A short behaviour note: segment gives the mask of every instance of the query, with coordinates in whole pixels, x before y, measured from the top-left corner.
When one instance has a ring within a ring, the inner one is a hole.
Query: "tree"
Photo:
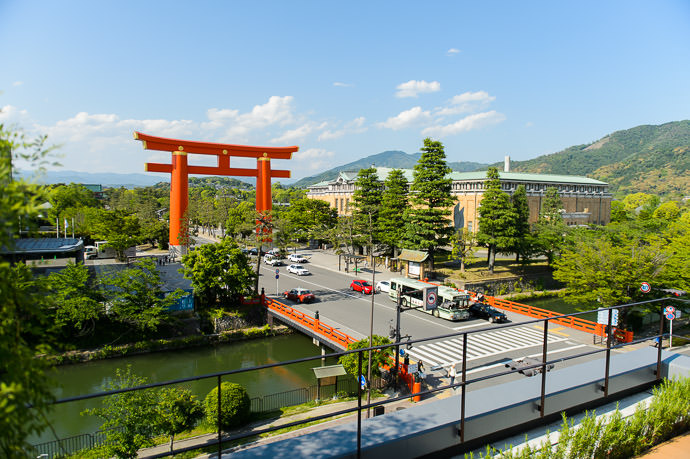
[[[450,240],[452,249],[451,254],[452,259],[460,261],[460,269],[463,274],[465,271],[465,265],[466,259],[472,256],[474,249],[475,235],[466,228],[463,228],[452,235]]]
[[[525,186],[520,184],[513,194],[511,200],[515,217],[514,228],[514,237],[512,249],[516,255],[516,261],[519,261],[521,256],[524,260],[530,252],[531,246],[531,239],[529,218],[530,213]]]
[[[629,241],[622,245],[616,245],[607,238],[594,236],[593,240],[587,237],[582,237],[576,240],[574,246],[564,250],[559,259],[554,262],[553,278],[567,284],[563,295],[567,302],[583,304],[585,309],[595,309],[599,307],[609,307],[630,302],[641,294],[638,289],[642,282],[652,282],[660,276],[668,257],[658,243],[650,244],[643,241]],[[625,328],[625,314],[622,310],[622,316],[619,320],[621,327]]]
[[[151,389],[126,392],[104,397],[100,408],[88,409],[80,414],[85,415],[93,415],[104,419],[100,429],[106,432],[106,442],[101,446],[103,454],[107,457],[115,456],[119,458],[135,458],[139,449],[151,445],[151,439],[159,432],[159,419],[158,399],[156,391]],[[130,365],[125,369],[116,369],[115,378],[105,384],[104,390],[109,391],[130,388],[146,384],[146,378],[140,377],[133,373]]]
[[[64,217],[64,213],[68,208],[76,209],[86,207],[99,207],[100,205],[93,193],[82,185],[72,183],[68,185],[56,185],[50,188],[48,192],[48,198],[51,205],[49,212],[52,218]]]
[[[47,284],[55,307],[54,312],[54,322],[58,328],[70,328],[69,332],[76,331],[79,336],[93,333],[96,321],[104,314],[103,300],[102,295],[91,280],[88,268],[82,264],[75,264],[70,261],[64,269],[58,272],[54,272],[49,275]]]
[[[170,453],[174,448],[173,444],[175,435],[194,428],[198,422],[204,417],[204,411],[202,403],[188,390],[177,387],[171,387],[163,389],[159,392],[157,405],[158,411],[158,429],[163,433],[170,437]]]
[[[141,230],[138,218],[136,216],[128,215],[121,211],[100,210],[98,214],[98,220],[95,224],[94,233],[94,237],[100,239],[108,241],[108,246],[113,248],[116,251],[118,260],[125,261],[125,250],[137,244],[141,239]]]
[[[556,256],[561,250],[565,242],[565,238],[569,231],[568,227],[563,221],[561,210],[563,209],[563,205],[556,187],[548,187],[543,201],[538,221],[533,225],[534,243],[535,253],[546,256],[548,265],[551,266]]]
[[[372,376],[381,376],[380,368],[385,364],[389,363],[394,349],[392,346],[383,350],[377,350],[372,353]],[[339,363],[342,364],[347,373],[357,378],[359,363],[358,353],[344,355],[339,358]],[[365,338],[361,340],[348,345],[348,350],[362,349],[370,347],[369,342],[369,338]],[[375,346],[390,344],[391,342],[389,338],[378,335],[374,335],[372,340]],[[363,351],[363,362],[368,362],[369,351]],[[366,368],[363,363],[363,371]]]
[[[402,170],[394,169],[388,175],[384,183],[378,222],[378,231],[380,241],[392,249],[393,256],[397,256],[396,250],[400,245],[405,233],[404,225],[401,224],[401,210],[408,209],[408,183]]]
[[[106,287],[106,294],[108,301],[108,314],[112,315],[114,320],[130,326],[141,331],[155,331],[167,315],[167,310],[185,293],[179,289],[167,294],[162,289],[164,284],[152,259],[145,258],[136,262],[133,267],[105,277],[101,281]]]
[[[293,234],[297,237],[311,239],[324,239],[327,231],[335,226],[337,222],[337,210],[330,207],[329,203],[316,199],[303,198],[293,201],[284,214],[284,218],[289,222],[293,229]]]
[[[484,184],[485,190],[480,203],[478,220],[479,226],[476,237],[478,242],[488,247],[488,264],[489,272],[494,273],[495,258],[496,252],[514,247],[515,233],[516,212],[509,195],[501,190],[500,180],[498,170],[494,167],[490,167],[487,172],[487,180]]]
[[[220,422],[220,427],[218,424],[218,387],[216,387],[209,392],[204,400],[206,414],[208,423],[218,429],[226,430],[231,428],[240,426],[249,419],[251,404],[250,399],[245,389],[239,384],[228,382],[223,382],[220,386],[221,393],[220,402],[221,407]]]
[[[47,371],[51,366],[43,360],[35,358],[37,354],[49,352],[46,333],[48,327],[44,304],[45,294],[34,280],[30,269],[22,264],[12,266],[4,261],[0,261],[0,456],[8,458],[24,458],[30,449],[27,439],[30,434],[38,434],[46,427],[45,414],[49,401],[53,399],[53,387]],[[20,131],[8,131],[0,124],[0,223],[0,247],[10,247],[14,244],[12,236],[18,233],[20,219],[28,220],[36,218],[42,198],[40,189],[36,186],[23,181],[12,180],[12,159],[20,157],[37,167],[44,161],[48,152],[44,147],[45,137],[27,140]]]
[[[442,143],[426,137],[422,151],[422,155],[414,168],[413,181],[410,187],[410,205],[405,214],[405,244],[408,248],[426,250],[429,254],[432,271],[434,267],[434,256],[439,247],[447,245],[450,237],[454,231],[450,221],[451,209],[455,202],[451,194],[452,180],[448,175],[451,171],[446,162],[446,157]]]
[[[202,307],[212,307],[219,303],[223,305],[232,297],[236,295],[242,295],[250,293],[256,275],[253,270],[246,255],[241,251],[236,242],[226,238],[219,243],[203,245],[185,255],[182,260],[184,277],[191,280],[195,294],[200,298]]]
[[[378,217],[382,199],[382,188],[375,167],[360,169],[355,182],[355,191],[353,192],[351,205],[353,220],[355,231],[355,240],[358,245],[366,245],[368,249],[368,253],[372,255],[373,245],[378,242]]]

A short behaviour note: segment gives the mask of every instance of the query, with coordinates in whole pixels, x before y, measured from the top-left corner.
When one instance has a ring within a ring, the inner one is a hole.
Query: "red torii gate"
[[[299,147],[295,146],[285,147],[269,147],[236,145],[173,139],[153,136],[134,131],[134,139],[141,141],[144,149],[172,152],[172,164],[145,163],[146,172],[162,172],[171,174],[170,203],[170,219],[169,244],[184,252],[180,238],[183,219],[188,206],[188,174],[255,177],[256,177],[256,209],[259,214],[272,209],[271,184],[271,178],[290,178],[290,170],[271,170],[270,159],[291,159],[292,153],[298,151]],[[187,154],[217,155],[217,167],[188,165]],[[230,156],[258,159],[256,169],[230,167]]]

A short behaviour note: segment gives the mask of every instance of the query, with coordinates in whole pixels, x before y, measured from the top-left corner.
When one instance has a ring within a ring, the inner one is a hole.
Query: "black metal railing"
[[[218,391],[220,395],[222,377],[253,371],[317,360],[327,357],[338,357],[358,352],[359,374],[362,375],[362,356],[364,352],[382,350],[402,345],[413,345],[424,342],[461,336],[463,340],[462,372],[460,382],[426,389],[414,394],[421,396],[428,395],[451,388],[461,388],[460,439],[464,444],[465,411],[466,389],[473,384],[530,369],[540,369],[542,378],[539,412],[544,417],[546,400],[545,393],[548,366],[560,362],[567,361],[605,352],[605,363],[604,384],[602,388],[602,399],[608,396],[611,350],[647,341],[656,338],[662,339],[664,335],[663,307],[659,307],[660,323],[659,334],[626,343],[613,344],[612,332],[612,311],[640,306],[649,307],[659,303],[680,301],[684,303],[689,301],[676,298],[664,298],[599,309],[608,312],[608,334],[605,348],[592,350],[561,358],[548,362],[548,323],[553,320],[590,313],[589,311],[560,315],[542,319],[533,319],[521,322],[481,328],[470,331],[459,332],[360,349],[334,353],[324,356],[320,355],[287,361],[234,370],[123,389],[114,390],[57,400],[54,404],[105,397],[127,392],[166,386],[213,378],[217,380]],[[524,366],[518,369],[502,371],[490,375],[467,379],[467,337],[471,335],[494,330],[539,323],[543,323],[544,335],[541,363],[529,366]],[[357,454],[359,458],[361,443],[361,425],[362,411],[378,406],[409,399],[409,395],[398,396],[363,405],[361,385],[357,384],[358,400],[357,407],[339,410],[278,426],[273,426],[224,436],[219,426],[216,444],[219,457],[224,444],[295,426],[356,412],[357,416]],[[278,394],[275,402],[266,402],[267,406],[256,406],[261,410],[267,410],[270,403],[278,404],[311,396],[308,389],[302,394],[301,389]],[[153,457],[163,457],[208,447],[208,444],[173,450]],[[656,369],[654,376],[656,381],[660,381],[662,349],[659,345]],[[221,410],[219,405],[218,415],[220,419]]]

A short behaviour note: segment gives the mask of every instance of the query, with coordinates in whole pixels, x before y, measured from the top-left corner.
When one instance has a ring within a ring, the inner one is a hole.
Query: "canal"
[[[53,377],[56,382],[55,395],[58,399],[104,391],[104,384],[114,378],[116,369],[130,365],[134,373],[147,379],[149,383],[160,382],[241,368],[248,368],[260,365],[319,355],[320,351],[307,336],[295,334],[245,341],[213,347],[204,347],[146,354],[58,367]],[[312,368],[320,365],[320,360],[223,377],[223,381],[235,382],[245,387],[251,398],[316,385]],[[58,437],[62,438],[98,431],[101,424],[100,417],[79,415],[84,409],[100,406],[102,398],[56,405],[49,413],[49,419]],[[201,399],[216,385],[215,377],[205,380],[188,383],[181,386],[189,389]],[[30,439],[33,444],[56,440],[49,428],[41,434]],[[328,360],[326,364],[337,363]]]

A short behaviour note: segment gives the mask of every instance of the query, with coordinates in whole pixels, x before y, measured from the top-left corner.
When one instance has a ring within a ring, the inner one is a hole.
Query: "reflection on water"
[[[320,354],[319,348],[313,345],[310,338],[300,334],[289,335],[241,342],[213,347],[207,347],[156,353],[63,366],[57,369],[54,379],[58,385],[55,392],[57,399],[103,391],[103,385],[114,378],[115,369],[131,365],[133,372],[140,376],[146,377],[149,383],[166,381],[296,359]],[[317,384],[311,368],[321,365],[319,360],[223,377],[223,381],[237,382],[245,387],[251,398]],[[93,416],[79,416],[80,412],[87,408],[100,406],[100,398],[85,401],[65,403],[55,406],[49,417],[59,438],[98,431],[101,420]],[[215,377],[207,380],[189,382],[181,386],[189,389],[201,399],[218,383]],[[40,436],[33,439],[33,443],[55,440],[49,429]]]

